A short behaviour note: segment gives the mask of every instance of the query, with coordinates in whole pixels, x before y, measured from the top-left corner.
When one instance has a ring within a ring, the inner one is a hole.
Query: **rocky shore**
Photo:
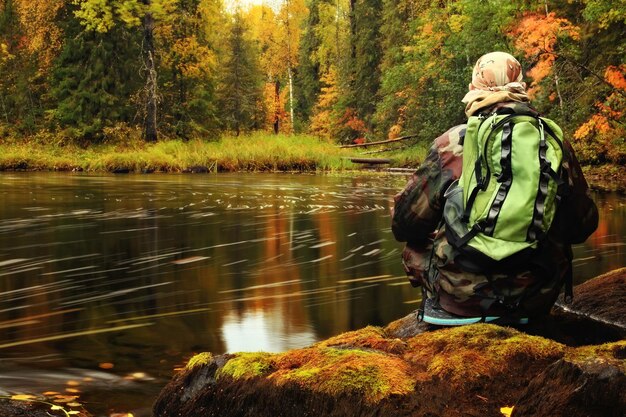
[[[261,416],[451,416],[504,416],[623,417],[626,413],[626,267],[600,276],[575,288],[575,301],[571,304],[557,303],[551,315],[538,322],[516,328],[484,324],[440,329],[417,321],[413,313],[384,327],[368,327],[336,336],[308,347],[275,354],[256,352],[215,355],[207,352],[194,356],[183,369],[174,376],[155,401],[153,411],[154,417]],[[0,398],[0,416],[69,416],[41,399],[35,401]],[[71,415],[90,416],[86,410]]]
[[[214,356],[207,352],[193,357],[162,391],[153,408],[156,417],[257,416],[499,416],[512,412],[512,416],[622,417],[626,409],[626,267],[601,276],[575,288],[577,296],[575,304],[557,306],[549,318],[518,329],[487,324],[441,329],[418,323],[413,314],[384,327],[369,327],[337,336],[309,347],[276,354],[253,352]]]

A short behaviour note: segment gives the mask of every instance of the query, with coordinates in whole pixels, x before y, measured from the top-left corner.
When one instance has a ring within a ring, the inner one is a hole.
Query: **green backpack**
[[[463,145],[463,165],[461,178],[449,187],[445,194],[444,218],[448,242],[457,250],[460,257],[454,259],[460,266],[473,272],[492,270],[499,265],[523,264],[545,236],[554,218],[558,202],[565,191],[566,182],[561,178],[563,154],[562,131],[554,121],[528,114],[494,114],[487,116],[473,116],[469,118]]]

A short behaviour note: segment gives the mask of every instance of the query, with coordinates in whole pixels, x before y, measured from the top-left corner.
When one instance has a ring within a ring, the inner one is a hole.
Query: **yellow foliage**
[[[318,101],[314,107],[310,128],[311,132],[319,135],[323,137],[330,137],[332,130],[332,126],[336,124],[336,120],[332,120],[332,112],[333,108],[337,103],[339,98],[338,75],[334,67],[330,67],[328,71],[322,75],[320,80],[322,84],[321,91],[318,97]]]
[[[205,77],[211,74],[214,70],[216,66],[216,58],[214,53],[206,46],[200,44],[195,36],[184,37],[176,40],[172,46],[164,61],[168,64],[173,64],[178,69],[184,77],[197,78]]]
[[[460,33],[463,29],[469,19],[469,16],[459,15],[450,15],[448,22],[448,25],[453,33]]]
[[[17,0],[16,7],[20,22],[28,36],[23,39],[27,50],[31,53],[36,54],[39,62],[40,73],[45,73],[51,66],[53,61],[61,47],[62,43],[62,32],[60,28],[55,25],[54,20],[59,10],[63,7],[65,2],[62,0]]]
[[[275,122],[278,122],[280,131],[284,133],[287,133],[291,131],[290,121],[290,117],[285,109],[287,100],[288,90],[284,89],[276,93],[276,83],[265,83],[264,92],[264,97],[266,112],[266,130],[272,130]]]

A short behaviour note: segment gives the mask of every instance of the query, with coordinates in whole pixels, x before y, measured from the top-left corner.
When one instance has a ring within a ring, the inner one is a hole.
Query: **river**
[[[407,181],[404,175],[341,174],[98,175],[37,173],[1,173],[0,184],[0,396],[21,393],[71,398],[66,403],[80,403],[97,416],[131,412],[136,417],[149,416],[151,403],[177,367],[182,367],[191,354],[208,350],[216,353],[265,350],[274,352],[305,346],[332,335],[368,325],[382,325],[407,314],[417,308],[419,291],[409,286],[399,261],[402,245],[394,240],[389,228],[390,199]],[[602,213],[599,230],[584,244],[574,247],[576,283],[626,264],[626,198],[617,194],[593,194]]]

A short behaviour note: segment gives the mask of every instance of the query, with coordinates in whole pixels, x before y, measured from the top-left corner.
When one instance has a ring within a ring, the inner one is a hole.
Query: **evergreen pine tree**
[[[228,50],[228,56],[223,68],[223,74],[219,91],[221,118],[224,128],[234,131],[237,136],[243,131],[258,129],[262,127],[264,123],[262,80],[261,72],[258,66],[258,53],[255,49],[255,45],[246,37],[247,29],[238,11],[234,16],[229,36],[227,40]]]
[[[317,59],[313,58],[315,53],[319,47],[320,41],[316,35],[315,30],[320,21],[318,6],[321,0],[309,0],[307,3],[309,13],[301,40],[299,51],[299,61],[300,63],[295,76],[296,91],[296,98],[295,111],[297,115],[296,119],[308,124],[314,106],[320,92],[320,65]]]
[[[379,91],[380,81],[380,65],[382,57],[381,38],[380,30],[382,14],[382,0],[354,0],[351,17],[352,31],[351,43],[353,50],[352,75],[350,92],[352,96],[352,105],[355,109],[357,116],[366,122],[366,124],[371,125],[371,120],[374,113]]]
[[[67,19],[64,26],[66,37],[64,45],[52,71],[50,95],[55,103],[51,112],[53,122],[61,128],[69,128],[75,136],[87,141],[96,141],[102,138],[103,128],[113,125],[118,122],[131,122],[136,113],[131,95],[140,88],[141,82],[138,75],[138,42],[128,30],[119,25],[104,33],[83,29],[71,11],[66,12]]]

